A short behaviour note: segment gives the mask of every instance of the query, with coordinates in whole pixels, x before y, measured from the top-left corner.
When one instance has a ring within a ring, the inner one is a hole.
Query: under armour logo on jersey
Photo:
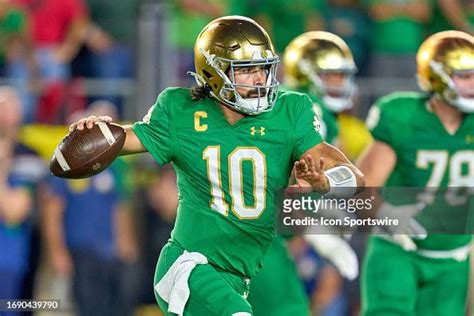
[[[250,128],[250,133],[253,137],[256,133],[258,133],[262,136],[265,135],[265,127],[261,127],[258,129],[254,126]]]
[[[474,135],[467,135],[465,138],[466,143],[469,144],[474,143]]]

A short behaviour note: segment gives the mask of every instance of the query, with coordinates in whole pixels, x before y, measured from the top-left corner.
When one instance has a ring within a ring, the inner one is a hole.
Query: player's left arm
[[[305,182],[311,186],[313,190],[325,194],[332,194],[343,197],[348,196],[361,191],[365,184],[364,176],[360,170],[352,164],[349,160],[341,151],[325,142],[321,142],[308,150],[301,156],[299,160],[295,162],[295,174],[297,181],[300,186]]]
[[[294,174],[299,187],[312,187],[313,190],[328,196],[339,197],[348,197],[359,191],[361,191],[365,184],[364,176],[345,156],[341,151],[325,142],[322,142],[303,153],[299,160],[295,162]],[[304,239],[320,254],[325,257],[335,265],[343,276],[351,280],[355,279],[358,274],[358,262],[357,257],[354,252],[345,240],[339,236],[329,235],[324,235],[304,234]]]

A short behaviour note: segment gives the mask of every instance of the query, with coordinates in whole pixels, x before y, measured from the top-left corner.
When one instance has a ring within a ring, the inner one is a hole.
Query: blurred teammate
[[[283,57],[283,64],[285,72],[285,81],[290,89],[305,93],[311,97],[313,104],[313,109],[321,120],[321,134],[329,144],[334,142],[339,131],[335,113],[352,107],[352,97],[355,91],[355,84],[353,79],[356,69],[350,49],[339,36],[326,32],[307,32],[293,39],[285,50]],[[306,315],[309,311],[309,304],[307,296],[304,292],[303,285],[297,273],[294,261],[289,256],[283,237],[277,236],[273,241],[265,256],[263,264],[264,268],[252,281],[249,297],[249,301],[252,305],[255,315]],[[356,256],[346,241],[337,235],[315,235],[307,234],[303,237],[318,253],[333,263],[343,276],[352,279],[356,278],[358,273],[358,264]],[[320,272],[323,278],[341,278],[330,267],[323,267]],[[341,289],[341,285],[336,289],[326,289],[336,296]],[[318,306],[322,311],[329,312],[324,310],[326,306]],[[271,291],[272,295],[267,295]]]
[[[319,31],[311,31],[303,34],[295,38],[286,49],[283,59],[285,74],[285,82],[289,88],[306,93],[312,98],[315,108],[322,121],[322,133],[326,140],[340,148],[350,159],[355,159],[371,140],[370,134],[365,127],[364,123],[352,114],[357,91],[355,80],[357,70],[350,47],[338,36],[329,32]]]
[[[295,163],[297,179],[305,179],[316,192],[338,194],[341,184],[355,189],[363,184],[363,176],[340,152],[323,141],[317,129],[319,120],[312,110],[312,103],[305,95],[277,91],[276,69],[279,59],[265,30],[252,20],[236,15],[217,19],[209,23],[198,36],[195,47],[195,57],[197,88],[168,88],[160,94],[156,103],[142,121],[126,127],[127,136],[122,153],[136,153],[149,151],[161,165],[172,161],[177,172],[180,201],[175,227],[170,241],[161,251],[154,282],[157,299],[163,312],[190,315],[252,315],[251,305],[245,300],[250,279],[259,271],[264,254],[274,236],[275,214],[273,207],[274,194],[279,189],[286,187],[291,170]],[[72,125],[71,129],[91,128],[97,120],[111,120],[105,117],[88,117]]]
[[[462,189],[454,195],[442,188],[453,187],[473,188],[474,184],[474,41],[471,35],[457,31],[445,31],[431,36],[422,43],[417,54],[417,65],[420,88],[427,93],[394,93],[379,100],[370,111],[367,122],[375,140],[360,163],[360,168],[366,173],[368,185],[376,187],[385,186],[417,187],[427,188],[426,194],[416,196],[426,206],[422,209],[415,210],[415,204],[392,205],[400,202],[400,196],[395,200],[387,198],[379,212],[392,217],[403,212],[419,213],[411,223],[416,225],[401,227],[416,236],[428,231],[427,237],[417,239],[404,235],[392,235],[388,238],[372,237],[369,243],[363,271],[362,298],[362,315],[465,315],[469,274],[468,255],[471,241],[472,227],[466,235],[461,235],[465,230],[450,235],[430,234],[430,231],[439,232],[439,226],[452,226],[458,219],[456,204],[468,201]]]
[[[355,161],[372,140],[370,133],[364,123],[354,114],[357,112],[358,90],[355,79],[358,70],[354,61],[352,51],[345,41],[335,34],[322,31],[313,31],[302,34],[294,39],[286,49],[283,60],[285,75],[285,82],[288,87],[308,94],[313,100],[314,107],[321,119],[321,132],[327,141],[339,148],[351,161]],[[360,245],[365,243],[365,238],[359,234],[353,234],[351,242],[358,254],[362,251]],[[334,304],[326,305],[330,308],[322,308],[328,312],[342,309],[343,304],[337,303],[338,299],[334,299]],[[338,274],[332,271],[327,273],[328,277],[339,281],[339,287],[343,286]],[[349,285],[348,292],[358,288],[357,281]],[[350,298],[350,304],[358,304],[357,294]],[[330,252],[333,257],[337,257],[338,253]],[[331,292],[328,286],[324,292]],[[333,293],[338,291],[333,287]],[[324,283],[325,276],[320,283]],[[325,295],[320,290],[320,294]],[[337,282],[329,282],[333,284]]]

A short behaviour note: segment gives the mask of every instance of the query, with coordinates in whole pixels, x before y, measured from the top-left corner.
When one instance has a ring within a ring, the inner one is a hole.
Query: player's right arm
[[[120,153],[120,155],[125,155],[139,153],[147,151],[133,130],[131,125],[123,126],[123,129],[124,127],[126,133],[126,137],[124,145]]]
[[[139,153],[147,151],[133,130],[131,125],[122,125],[126,133],[126,138],[122,149],[119,155],[125,155]],[[112,118],[108,116],[90,116],[81,119],[78,121],[70,125],[69,130],[71,131],[76,129],[78,130],[82,130],[85,128],[92,128],[96,122],[112,122]]]
[[[170,88],[162,91],[159,95],[156,101],[150,108],[141,121],[137,121],[132,125],[121,126],[125,129],[126,135],[125,143],[119,154],[123,155],[139,153],[148,151],[161,166],[171,161],[173,156],[173,143],[171,133],[171,118],[168,108],[170,104],[176,104],[177,99],[182,99],[189,96],[189,92],[181,89],[176,89]],[[102,121],[105,122],[111,122],[112,118],[108,116],[89,116],[78,121],[70,126],[70,130],[76,129],[81,130],[85,128],[92,128],[96,122]]]

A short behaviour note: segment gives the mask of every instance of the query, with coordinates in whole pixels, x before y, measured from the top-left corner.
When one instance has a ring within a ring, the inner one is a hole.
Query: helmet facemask
[[[445,70],[442,64],[433,60],[429,62],[429,65],[434,74],[436,74],[446,86],[441,92],[436,92],[436,94],[448,103],[453,106],[457,108],[461,111],[465,113],[474,113],[474,102],[473,87],[468,87],[463,89],[459,87],[457,87],[452,77],[453,76],[457,75],[474,74],[474,68],[467,70],[453,71],[453,74],[450,76]]]
[[[417,74],[418,84],[421,90],[431,94],[462,112],[469,113],[474,113],[474,96],[472,78],[474,71],[474,39],[470,34],[459,31],[451,30],[436,33],[427,38],[418,49],[416,57],[417,63]]]
[[[273,108],[277,98],[277,89],[279,84],[276,78],[277,67],[279,59],[275,52],[271,39],[266,31],[252,19],[241,16],[225,16],[212,21],[200,32],[194,46],[194,56],[196,73],[194,75],[199,85],[205,88],[211,97],[237,111],[250,115],[255,115],[269,111]],[[249,77],[241,77],[248,73],[240,70],[236,76],[236,68],[247,68],[261,67],[266,69],[266,78],[263,77],[262,68],[255,74],[250,68],[248,72]],[[254,95],[250,95],[248,91],[253,91]]]
[[[356,68],[351,68],[337,69],[331,70],[317,71],[310,61],[306,59],[302,59],[299,63],[299,68],[302,74],[306,75],[310,80],[315,93],[318,95],[322,96],[326,106],[333,112],[341,112],[345,110],[353,108],[353,98],[357,90],[357,87],[355,81]],[[328,74],[333,73],[342,73],[344,76],[344,81],[340,84],[328,84],[321,78],[320,74],[324,74],[324,73]]]
[[[257,115],[261,113],[271,111],[277,99],[277,92],[279,84],[276,77],[279,60],[278,56],[273,56],[272,51],[265,51],[266,58],[263,57],[261,52],[254,53],[254,59],[250,60],[234,60],[218,57],[202,50],[201,53],[205,56],[207,64],[211,66],[222,79],[224,83],[217,96],[211,89],[211,95],[228,106],[240,112],[250,115]],[[254,68],[252,67],[264,67],[266,72],[266,80],[265,85],[251,85],[239,84],[235,82],[235,69],[244,67]],[[256,97],[248,98],[243,97],[236,89],[241,88],[251,89],[255,91]],[[198,84],[202,84],[203,81],[197,80]]]

